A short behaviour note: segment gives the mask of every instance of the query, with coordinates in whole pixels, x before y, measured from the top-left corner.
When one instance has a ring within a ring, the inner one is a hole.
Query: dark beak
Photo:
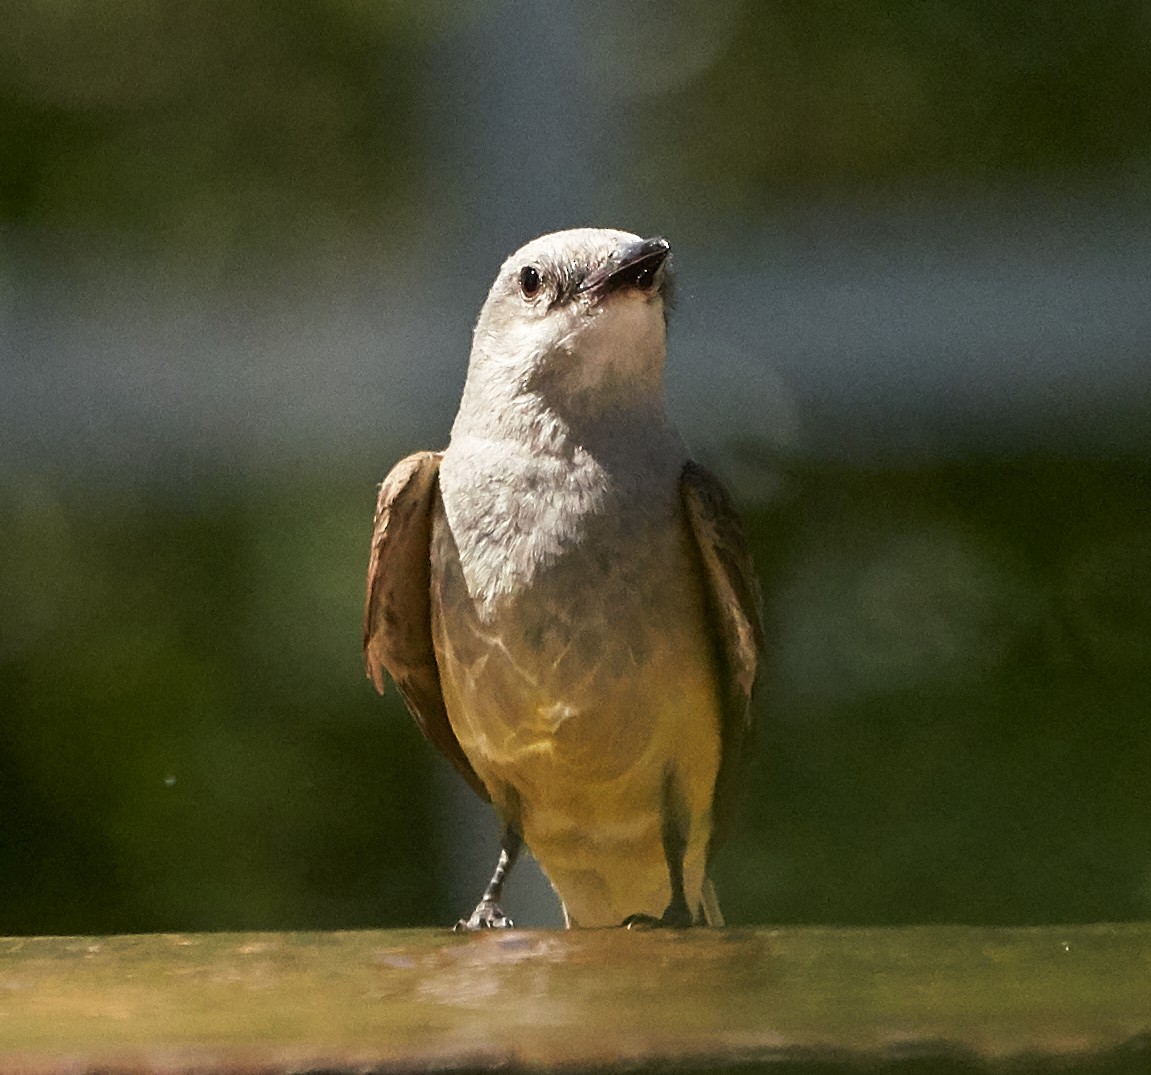
[[[660,270],[670,254],[670,244],[660,236],[625,244],[616,249],[604,264],[592,270],[578,287],[578,293],[591,294],[596,299],[618,290],[631,289],[643,292],[654,292],[658,290],[661,280]]]

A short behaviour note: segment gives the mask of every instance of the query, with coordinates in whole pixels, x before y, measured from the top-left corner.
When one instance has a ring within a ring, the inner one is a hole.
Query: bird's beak
[[[661,278],[660,270],[670,253],[670,244],[660,236],[624,244],[617,248],[607,260],[588,274],[577,289],[580,294],[590,294],[594,301],[617,290],[632,289],[643,292],[653,292],[658,290]]]

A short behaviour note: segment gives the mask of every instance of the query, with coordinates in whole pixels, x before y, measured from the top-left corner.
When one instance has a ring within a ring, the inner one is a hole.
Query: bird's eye
[[[542,282],[539,270],[533,266],[526,266],[520,270],[519,281],[521,291],[525,298],[532,298],[539,292]]]

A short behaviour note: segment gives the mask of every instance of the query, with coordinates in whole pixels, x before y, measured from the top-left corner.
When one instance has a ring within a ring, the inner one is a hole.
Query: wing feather
[[[399,461],[381,485],[377,502],[368,571],[363,630],[363,648],[366,672],[380,694],[385,690],[385,672],[392,677],[423,735],[438,748],[485,801],[489,798],[486,788],[468,761],[452,729],[443,698],[430,627],[430,589],[431,523],[441,452],[419,452]]]
[[[700,559],[712,623],[720,654],[722,759],[716,790],[714,847],[726,824],[753,719],[752,697],[758,666],[766,648],[761,594],[754,563],[740,516],[723,484],[709,470],[690,460],[681,475],[681,496]]]

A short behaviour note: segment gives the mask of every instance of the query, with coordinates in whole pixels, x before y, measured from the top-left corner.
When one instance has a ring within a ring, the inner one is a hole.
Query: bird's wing
[[[377,503],[368,571],[363,631],[363,650],[367,674],[379,692],[385,691],[385,670],[395,682],[421,731],[449,760],[483,799],[489,799],[487,790],[465,756],[452,729],[446,712],[433,645],[430,620],[430,537],[441,452],[419,452],[399,461],[381,485]]]
[[[700,559],[711,621],[720,654],[722,758],[717,786],[715,807],[717,831],[723,828],[743,756],[745,742],[752,725],[751,699],[758,665],[765,649],[761,594],[753,560],[740,518],[726,489],[710,471],[693,461],[687,462],[681,477],[681,496]]]

